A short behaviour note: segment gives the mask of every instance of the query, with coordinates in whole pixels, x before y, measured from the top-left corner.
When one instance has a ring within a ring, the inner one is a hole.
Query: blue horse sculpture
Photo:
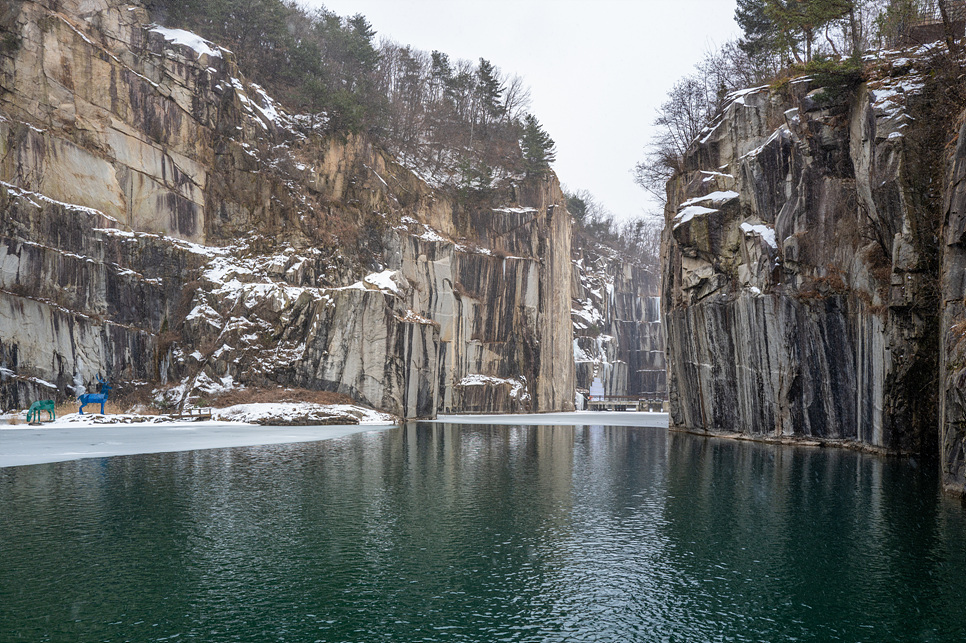
[[[112,387],[98,375],[97,378],[101,386],[100,393],[95,393],[83,394],[78,397],[81,404],[79,410],[79,414],[84,414],[83,407],[88,404],[95,404],[99,403],[101,407],[100,413],[104,416],[104,405],[107,400]]]

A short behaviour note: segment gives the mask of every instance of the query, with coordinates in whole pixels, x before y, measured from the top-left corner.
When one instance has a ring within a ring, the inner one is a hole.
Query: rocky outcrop
[[[813,79],[797,79],[777,89],[766,87],[735,93],[721,118],[691,147],[684,170],[669,183],[663,254],[663,308],[667,330],[671,425],[689,430],[847,442],[882,451],[936,454],[937,447],[941,283],[947,286],[947,302],[963,295],[949,292],[951,266],[940,279],[939,231],[943,221],[940,184],[945,160],[942,134],[955,119],[934,114],[937,58],[925,51],[912,56],[892,52],[867,60],[872,80],[855,86],[821,86]],[[946,431],[941,455],[948,460],[962,439]],[[947,207],[952,220],[960,190],[954,180]],[[959,314],[945,310],[947,328]]]
[[[944,485],[949,492],[966,494],[966,112],[959,117],[962,123],[949,167],[944,206],[946,224],[944,253],[942,269],[943,298],[942,335],[944,340],[940,373],[941,397],[940,449]]]
[[[649,265],[643,257],[628,256],[610,247],[593,242],[577,234],[573,245],[572,316],[574,327],[574,355],[577,390],[589,390],[595,378],[599,378],[607,396],[630,396],[654,401],[667,399],[666,372],[660,305],[660,276],[654,265]]]
[[[13,0],[0,11],[0,335],[0,407],[24,406],[37,397],[67,397],[99,372],[122,385],[164,389],[172,405],[238,386],[287,386],[336,391],[402,417],[427,417],[439,412],[551,411],[573,408],[573,352],[570,319],[570,218],[555,179],[520,181],[497,190],[491,200],[471,202],[430,186],[364,138],[328,138],[317,134],[316,117],[291,115],[238,72],[232,53],[187,33],[150,26],[142,7],[113,0]]]

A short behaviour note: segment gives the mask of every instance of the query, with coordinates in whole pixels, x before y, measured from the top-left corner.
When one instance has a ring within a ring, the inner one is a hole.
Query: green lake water
[[[832,449],[794,448],[701,438],[652,428],[475,426],[450,424],[420,424],[321,442],[108,458],[0,469],[0,641],[142,642],[151,641],[259,642],[560,641],[966,641],[966,510],[941,495],[932,466]]]

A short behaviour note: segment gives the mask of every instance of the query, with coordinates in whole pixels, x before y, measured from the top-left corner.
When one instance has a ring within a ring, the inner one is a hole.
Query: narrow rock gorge
[[[181,31],[155,27],[141,5],[110,0],[11,0],[0,13],[0,408],[22,407],[39,398],[67,399],[101,372],[122,388],[158,388],[173,407],[238,387],[296,387],[337,392],[402,417],[430,417],[438,413],[572,410],[574,397],[571,220],[554,176],[507,183],[485,200],[463,199],[418,177],[365,136],[323,136],[311,117],[292,115],[242,75],[231,52]]]
[[[878,53],[865,58],[865,78],[799,78],[733,94],[725,111],[689,150],[684,169],[671,180],[662,251],[664,320],[667,330],[671,426],[687,430],[740,434],[761,439],[807,439],[940,458],[947,489],[961,493],[964,485],[964,305],[963,215],[965,206],[963,106],[949,89],[962,81],[939,45],[911,51]]]

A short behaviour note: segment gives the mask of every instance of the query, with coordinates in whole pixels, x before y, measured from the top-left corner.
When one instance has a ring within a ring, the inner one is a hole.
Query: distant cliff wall
[[[647,265],[643,257],[630,257],[608,246],[593,242],[577,234],[573,246],[573,294],[574,354],[577,389],[588,390],[595,378],[599,378],[604,387],[604,395],[635,396],[651,400],[664,400],[667,394],[663,331],[661,324],[660,296],[660,276],[657,265]]]
[[[360,401],[405,417],[426,417],[441,412],[551,411],[573,408],[574,369],[570,315],[571,223],[554,177],[506,184],[484,201],[461,200],[422,181],[364,138],[335,139],[318,136],[311,117],[293,116],[240,74],[230,52],[186,35],[152,28],[142,7],[113,0],[13,0],[0,11],[0,377],[0,407],[18,407],[42,397],[66,398],[100,372],[125,387],[159,388],[173,405],[243,386],[291,386],[345,392]]]

